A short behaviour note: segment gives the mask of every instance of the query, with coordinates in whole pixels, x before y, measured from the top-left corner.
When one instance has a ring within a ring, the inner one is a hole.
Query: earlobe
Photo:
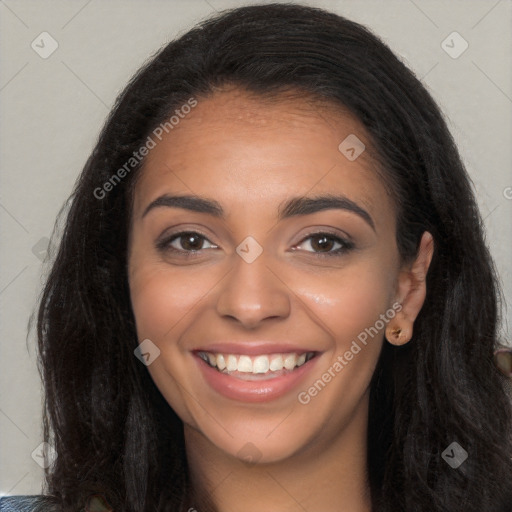
[[[413,325],[423,305],[426,295],[426,279],[428,270],[433,257],[434,243],[432,235],[428,232],[424,232],[422,236],[415,261],[406,269],[401,270],[398,280],[397,291],[398,300],[402,307],[395,317],[388,325],[385,332],[386,339],[392,344],[397,345],[403,345],[411,340],[413,333]]]
[[[391,344],[396,345],[402,345],[406,344],[410,340],[412,336],[412,332],[407,329],[405,320],[400,321],[398,315],[393,322],[388,325],[385,332],[386,338]]]

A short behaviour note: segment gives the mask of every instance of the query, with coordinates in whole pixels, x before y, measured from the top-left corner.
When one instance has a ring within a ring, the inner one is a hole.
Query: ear
[[[425,231],[422,236],[416,258],[413,263],[401,269],[398,278],[396,296],[396,300],[401,304],[401,308],[397,313],[393,320],[389,323],[386,329],[386,339],[391,343],[395,345],[402,345],[408,342],[412,338],[414,322],[422,307],[426,296],[426,279],[428,270],[432,259],[434,248],[434,242],[431,234]]]

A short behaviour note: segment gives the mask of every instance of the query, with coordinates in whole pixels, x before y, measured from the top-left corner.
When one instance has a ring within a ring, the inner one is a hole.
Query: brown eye
[[[312,241],[310,245],[315,251],[322,252],[328,252],[332,250],[335,245],[334,238],[329,236],[323,235],[319,236],[310,237]]]
[[[204,239],[203,237],[195,233],[187,233],[181,235],[173,240],[176,241],[176,240],[180,241],[181,247],[185,250],[189,250],[193,251],[200,250],[202,247]]]
[[[339,255],[348,251],[354,247],[354,243],[329,233],[316,233],[309,236],[301,241],[301,243],[295,246],[294,249],[299,249],[302,245],[307,252],[311,252],[319,256],[334,256]]]
[[[196,232],[189,231],[187,232],[183,232],[177,233],[157,243],[158,249],[164,251],[168,250],[179,253],[192,253],[211,248],[218,248],[208,240],[206,237]],[[210,247],[204,247],[205,243],[210,244]]]

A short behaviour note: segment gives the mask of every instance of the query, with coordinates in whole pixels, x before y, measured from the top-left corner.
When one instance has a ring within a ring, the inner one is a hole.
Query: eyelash
[[[338,257],[346,253],[355,248],[354,242],[341,238],[334,234],[327,231],[320,231],[308,234],[297,244],[294,247],[301,245],[306,241],[315,237],[326,237],[341,245],[342,246],[333,251],[325,252],[305,251],[313,254],[317,257],[323,258]],[[191,258],[198,257],[202,249],[194,251],[183,250],[174,248],[170,244],[174,241],[181,238],[186,235],[196,235],[212,244],[205,235],[195,231],[181,231],[183,232],[176,233],[156,243],[157,249],[162,252],[171,252],[187,258]]]

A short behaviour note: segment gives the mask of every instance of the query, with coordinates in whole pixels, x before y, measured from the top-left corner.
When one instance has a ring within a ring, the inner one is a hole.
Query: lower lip
[[[280,376],[262,380],[250,381],[242,380],[230,375],[222,373],[212,367],[198,356],[194,356],[206,381],[210,387],[220,394],[230,399],[245,402],[265,402],[279,398],[298,386],[305,377],[314,367],[319,354],[301,366],[286,374]]]

